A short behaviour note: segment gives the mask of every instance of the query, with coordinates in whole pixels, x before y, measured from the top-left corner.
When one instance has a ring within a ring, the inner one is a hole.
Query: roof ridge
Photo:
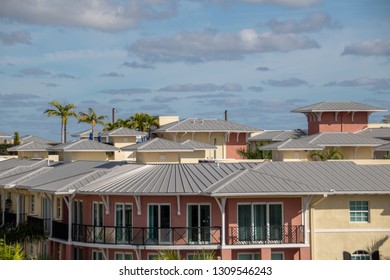
[[[20,184],[24,182],[26,178],[28,180],[29,178],[27,177],[33,176],[32,178],[36,177],[33,175],[41,175],[40,171],[45,171],[44,173],[48,171],[53,169],[53,167],[45,166],[43,167],[41,167],[35,170],[33,170],[27,174],[7,184],[9,186],[17,184]],[[39,174],[36,174],[37,173]]]
[[[238,169],[220,181],[218,180],[213,184],[204,190],[203,192],[205,192],[212,187],[220,182],[225,180],[226,179],[228,181],[223,182],[221,185],[211,192],[211,193],[216,192],[220,190],[226,186],[228,184],[232,182],[243,175],[249,171],[249,169]]]

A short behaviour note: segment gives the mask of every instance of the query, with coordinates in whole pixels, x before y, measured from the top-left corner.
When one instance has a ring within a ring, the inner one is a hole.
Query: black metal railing
[[[58,221],[53,221],[52,224],[52,237],[64,240],[68,240],[68,224]]]
[[[236,245],[259,244],[295,244],[304,243],[304,225],[290,225],[286,226],[269,226],[247,227],[229,227],[228,239],[227,243],[230,245]]]
[[[41,235],[47,235],[48,233],[44,231],[44,219],[33,216],[27,216],[27,223],[34,234]]]
[[[154,227],[128,227],[98,226],[73,224],[72,229],[72,241],[90,243],[113,244],[142,245],[197,245],[199,244],[216,245],[221,243],[221,227],[170,227],[166,228]]]

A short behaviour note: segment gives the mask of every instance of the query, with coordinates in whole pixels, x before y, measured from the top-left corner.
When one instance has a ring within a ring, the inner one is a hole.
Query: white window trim
[[[105,260],[104,255],[101,251],[97,250],[92,250],[92,258],[90,259],[95,260]],[[94,258],[94,254],[99,255],[101,254],[102,258],[100,259],[96,259]]]
[[[367,200],[350,200],[349,203],[349,222],[352,223],[370,223],[370,208],[369,201]],[[367,221],[351,221],[351,213],[363,213],[367,212]],[[351,210],[351,202],[367,202],[367,210]]]
[[[237,260],[241,260],[238,258],[242,255],[251,255],[252,259],[250,260],[255,260],[254,256],[258,254],[259,256],[260,261],[261,259],[261,255],[259,251],[258,253],[252,252],[239,252],[241,253],[237,253]]]
[[[281,254],[282,256],[282,260],[285,260],[285,253],[281,251],[276,251],[272,252],[271,250],[271,260],[272,258],[272,254]]]
[[[168,205],[169,207],[169,221],[170,229],[172,226],[172,208],[171,203],[148,203],[147,206],[147,226],[148,228],[150,223],[149,218],[149,213],[150,205],[157,205],[159,210],[159,214],[161,213],[161,206],[165,206]],[[170,238],[168,242],[162,242],[159,240],[158,239],[159,244],[165,244],[163,243],[170,244],[172,243],[172,235],[170,234],[169,236]],[[158,228],[161,228],[161,220],[159,215],[158,219]],[[159,237],[160,239],[160,234]]]
[[[131,252],[114,252],[114,259],[117,260],[117,255],[122,255],[122,260],[127,260],[123,257],[126,255],[131,255],[131,260],[135,259],[133,257],[133,253]]]
[[[238,223],[239,211],[238,212],[239,205],[251,205],[251,225],[253,228],[254,224],[254,217],[253,212],[255,204],[256,205],[266,205],[266,214],[267,212],[266,219],[266,225],[269,226],[269,205],[281,205],[281,210],[282,218],[281,216],[282,221],[282,225],[283,227],[285,223],[284,216],[284,203],[282,202],[254,202],[250,203],[237,203],[236,212],[237,221],[237,225],[238,227]]]

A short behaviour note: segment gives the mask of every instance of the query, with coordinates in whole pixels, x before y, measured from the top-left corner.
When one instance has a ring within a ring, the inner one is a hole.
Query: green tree
[[[178,251],[172,250],[162,250],[160,251],[159,251],[156,259],[159,260],[181,260],[180,253],[179,255]]]
[[[237,150],[237,152],[242,158],[247,159],[272,159],[272,151],[263,151],[259,150],[260,147],[266,145],[266,143],[262,141],[258,142],[256,142],[255,147],[255,149],[249,149],[251,148],[245,149],[242,148]]]
[[[341,148],[337,147],[327,147],[322,151],[313,151],[308,154],[308,160],[311,161],[318,161],[335,160],[339,160],[344,159],[343,152],[342,154]]]
[[[17,132],[14,132],[14,137],[13,144],[16,146],[21,144],[20,138],[19,136],[19,132],[15,131]]]
[[[77,114],[72,110],[76,108],[76,105],[72,104],[62,104],[58,101],[53,101],[49,103],[55,109],[48,109],[44,111],[44,114],[47,114],[48,117],[55,116],[57,116],[61,118],[61,142],[63,143],[67,142],[67,126],[68,118],[71,117],[77,118]]]
[[[102,115],[98,116],[95,111],[91,108],[89,108],[87,113],[83,112],[79,112],[78,124],[79,123],[89,123],[91,126],[92,133],[93,135],[95,125],[97,124],[104,125],[104,124],[103,120],[107,118],[107,116],[106,115]]]
[[[122,127],[129,128],[131,128],[131,123],[130,119],[118,119],[115,123],[107,122],[104,125],[104,131],[108,131]]]

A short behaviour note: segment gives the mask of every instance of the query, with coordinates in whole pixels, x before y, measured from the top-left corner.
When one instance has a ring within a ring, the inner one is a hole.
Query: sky
[[[228,110],[229,120],[265,130],[307,128],[306,118],[302,114],[289,112],[293,109],[324,101],[353,101],[381,107],[390,110],[390,0],[134,0],[130,1],[114,0],[0,0],[0,132],[12,135],[16,130],[21,135],[34,135],[60,142],[60,118],[46,116],[43,112],[50,107],[49,102],[56,100],[64,104],[72,103],[77,106],[76,112],[85,112],[91,107],[100,115],[108,115],[107,121],[111,121],[112,108],[116,108],[118,118],[127,118],[137,112],[145,112],[154,115],[176,115],[181,118],[224,118],[224,111]],[[90,128],[87,124],[78,124],[77,119],[70,119],[68,125],[69,135]],[[389,111],[371,114],[370,122],[380,122]]]

